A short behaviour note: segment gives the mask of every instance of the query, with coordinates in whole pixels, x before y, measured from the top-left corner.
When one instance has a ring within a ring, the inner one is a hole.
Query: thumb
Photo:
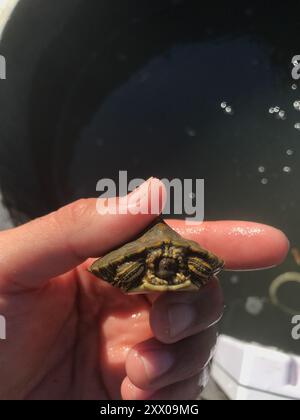
[[[40,287],[50,278],[66,272],[80,264],[89,257],[98,257],[134,237],[156,218],[158,214],[139,214],[137,209],[146,208],[157,208],[161,213],[165,196],[165,190],[163,185],[159,180],[151,178],[129,197],[124,197],[117,200],[117,206],[122,208],[122,212],[116,212],[116,208],[106,211],[105,216],[96,211],[99,206],[99,199],[88,199],[80,200],[44,217],[35,220],[17,228],[0,233],[1,264],[0,275],[0,290],[11,291]],[[124,211],[126,205],[128,210]]]

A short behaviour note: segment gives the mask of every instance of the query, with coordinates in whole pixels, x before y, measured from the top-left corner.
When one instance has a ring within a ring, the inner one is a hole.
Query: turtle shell
[[[223,268],[224,262],[216,256],[203,248],[196,242],[185,239],[160,219],[135,240],[111,252],[93,263],[88,271],[128,293],[142,293],[151,292],[199,290],[208,280],[219,272]]]

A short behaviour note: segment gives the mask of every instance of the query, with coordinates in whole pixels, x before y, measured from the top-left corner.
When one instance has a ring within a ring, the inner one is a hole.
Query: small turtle
[[[197,291],[207,284],[209,280],[220,272],[224,266],[224,262],[216,256],[200,247],[198,243],[184,239],[160,219],[135,241],[131,242],[99,259],[92,264],[89,271],[98,277],[127,293],[140,293],[174,291]]]

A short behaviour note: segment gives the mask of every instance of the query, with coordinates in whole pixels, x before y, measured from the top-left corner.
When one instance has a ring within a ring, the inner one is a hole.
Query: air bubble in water
[[[228,114],[232,115],[233,114],[233,110],[231,106],[228,106],[225,108],[225,112]]]
[[[263,178],[261,181],[261,182],[263,185],[267,185],[269,182],[268,178]]]
[[[261,173],[265,173],[266,169],[264,166],[259,166],[258,168],[258,172]]]
[[[221,104],[221,108],[223,109],[225,113],[229,115],[233,115],[234,113],[232,106],[231,106],[225,101],[224,100]]]
[[[295,152],[291,149],[288,149],[286,152],[286,153],[288,156],[292,156],[294,153]]]
[[[195,130],[189,127],[187,127],[186,130],[186,134],[190,137],[195,137],[197,134]]]
[[[294,84],[291,86],[292,90],[297,90],[297,86],[298,85]]]
[[[269,109],[269,113],[272,114],[276,114],[276,118],[281,119],[285,119],[286,117],[286,113],[283,109],[282,111],[279,106],[274,106],[276,107],[270,107]]]
[[[300,123],[296,123],[294,126],[295,129],[300,130]]]
[[[240,283],[239,282],[239,277],[238,275],[234,275],[230,277],[230,282],[235,285],[236,284]]]
[[[250,315],[257,316],[263,311],[264,307],[264,300],[258,297],[249,297],[246,302],[245,308],[246,310]]]
[[[292,169],[291,167],[287,166],[286,165],[283,169],[283,172],[288,174],[291,173]]]
[[[293,105],[296,110],[300,111],[300,101],[298,100],[296,101],[295,101]]]

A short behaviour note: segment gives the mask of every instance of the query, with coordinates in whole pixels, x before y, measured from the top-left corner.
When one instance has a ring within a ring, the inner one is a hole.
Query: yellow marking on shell
[[[211,270],[212,270],[212,268],[210,264],[202,259],[198,258],[197,258],[200,262],[201,260],[201,265],[202,265]]]
[[[192,272],[199,276],[204,277],[210,276],[210,273],[212,273],[212,269],[211,265],[206,262],[200,258],[198,257],[190,257],[188,263],[188,269]],[[201,267],[208,270],[209,271],[208,273],[202,272]]]
[[[128,292],[130,294],[135,294],[149,292],[149,293],[158,292],[169,292],[180,291],[184,292],[199,291],[200,288],[195,285],[189,280],[184,283],[185,284],[175,285],[167,285],[165,286],[153,285],[149,283],[145,283],[138,287],[133,289]]]
[[[202,279],[205,279],[210,277],[210,275],[205,273],[203,273],[196,268],[192,266],[189,266],[189,270],[195,275]]]

